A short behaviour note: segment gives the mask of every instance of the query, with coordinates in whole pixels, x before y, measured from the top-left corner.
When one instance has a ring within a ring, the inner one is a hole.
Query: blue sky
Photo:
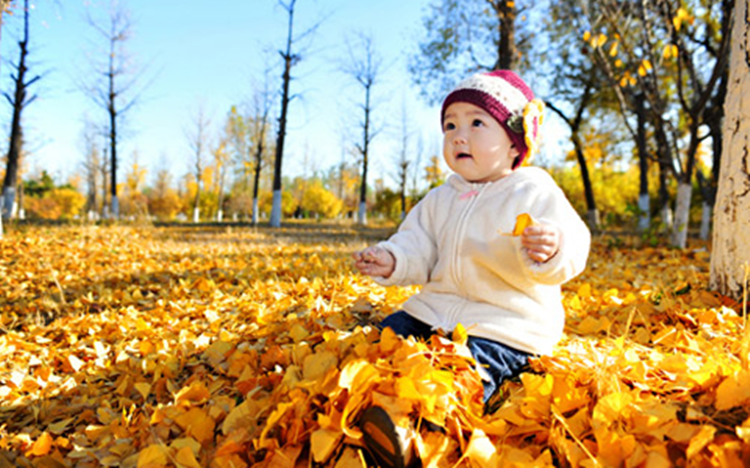
[[[286,33],[287,16],[276,0],[126,0],[134,21],[134,36],[127,47],[144,70],[150,84],[141,95],[140,104],[127,115],[128,132],[120,148],[121,166],[129,164],[137,150],[139,163],[147,165],[150,175],[166,166],[177,178],[189,171],[190,151],[185,133],[202,102],[216,131],[232,105],[242,103],[251,93],[253,79],[260,81],[265,64],[264,50],[282,48]],[[293,175],[301,170],[306,157],[310,167],[324,170],[341,161],[345,144],[350,148],[358,131],[360,89],[337,66],[345,53],[344,39],[359,31],[371,34],[388,67],[377,90],[375,119],[383,128],[372,147],[373,173],[391,181],[404,101],[414,128],[423,134],[425,150],[433,154],[440,152],[439,111],[426,105],[412,86],[406,68],[406,56],[413,51],[421,34],[423,10],[428,1],[380,0],[298,0],[294,27],[300,31],[322,21],[307,47],[291,91],[301,96],[292,103],[284,172]],[[44,73],[43,77],[32,89],[39,97],[24,112],[27,146],[31,152],[25,164],[30,173],[44,169],[62,180],[80,171],[83,155],[81,136],[84,116],[100,121],[103,113],[74,84],[91,69],[85,55],[96,52],[95,35],[85,20],[85,9],[103,6],[96,0],[35,0],[31,20],[31,73]],[[10,90],[8,60],[17,60],[20,16],[7,17],[2,36],[2,91]],[[5,133],[10,119],[10,107],[4,102],[1,114]]]

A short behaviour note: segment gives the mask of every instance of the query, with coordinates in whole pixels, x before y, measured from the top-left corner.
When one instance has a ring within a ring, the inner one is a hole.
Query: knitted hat
[[[518,158],[514,161],[513,169],[519,167],[527,157],[531,157],[538,149],[539,126],[542,124],[544,104],[539,99],[535,99],[533,93],[526,83],[516,74],[509,70],[497,70],[486,73],[479,73],[469,77],[460,82],[454,90],[449,93],[443,103],[441,113],[441,125],[444,119],[445,111],[450,104],[457,102],[465,102],[478,106],[495,118],[506,131],[511,141],[519,152]]]

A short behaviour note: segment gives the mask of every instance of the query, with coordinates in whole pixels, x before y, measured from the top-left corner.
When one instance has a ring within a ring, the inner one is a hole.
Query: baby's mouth
[[[456,155],[456,159],[459,160],[461,159],[472,158],[472,156],[470,154],[466,153],[460,153]]]

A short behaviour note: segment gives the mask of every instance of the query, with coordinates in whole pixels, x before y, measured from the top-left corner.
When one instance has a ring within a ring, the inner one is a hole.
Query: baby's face
[[[512,166],[518,152],[513,145],[504,128],[489,114],[481,108],[472,104],[463,102],[455,102],[446,109],[443,121],[444,145],[443,149],[445,161],[451,169],[468,181],[481,183],[495,181],[513,172]]]

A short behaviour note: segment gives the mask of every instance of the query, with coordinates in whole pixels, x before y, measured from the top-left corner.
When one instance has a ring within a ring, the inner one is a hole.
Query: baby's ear
[[[509,152],[509,156],[514,159],[520,156],[520,153],[516,147],[515,143],[510,146]]]

